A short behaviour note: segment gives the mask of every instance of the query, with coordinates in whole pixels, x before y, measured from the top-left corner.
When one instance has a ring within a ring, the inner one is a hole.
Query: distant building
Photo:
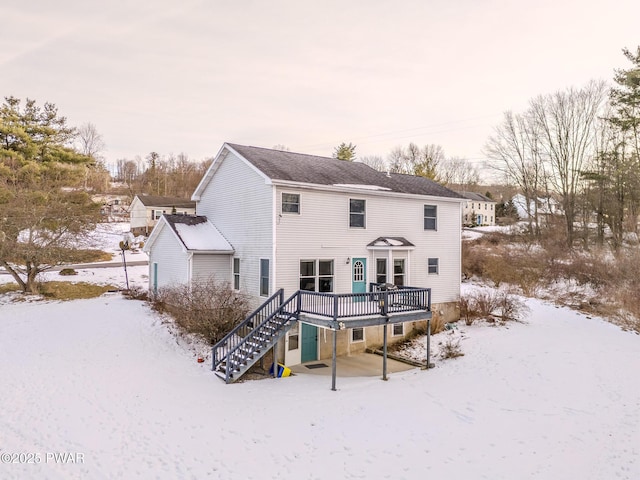
[[[131,203],[130,212],[130,226],[131,232],[135,235],[148,235],[164,213],[168,214],[189,215],[194,215],[195,211],[196,203],[187,199],[172,197],[166,197],[146,195],[136,195]]]
[[[551,197],[538,197],[535,199],[531,199],[527,209],[527,202],[524,195],[520,194],[516,194],[512,199],[512,202],[517,211],[519,218],[523,220],[529,219],[529,217],[533,218],[537,211],[537,215],[545,217],[551,215],[562,215],[562,207],[558,201]]]
[[[466,199],[462,209],[462,224],[465,226],[488,226],[495,225],[495,208],[496,202],[490,198],[482,194],[470,192],[457,192]]]
[[[124,222],[129,220],[129,197],[126,195],[102,194],[97,194],[92,196],[92,201],[96,203],[100,204],[100,213],[103,221],[110,222]]]

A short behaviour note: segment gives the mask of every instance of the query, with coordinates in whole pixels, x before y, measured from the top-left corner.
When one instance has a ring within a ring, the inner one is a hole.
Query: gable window
[[[365,228],[366,201],[358,199],[349,199],[349,213],[350,211],[349,223],[350,227],[355,228]]]
[[[394,259],[394,285],[399,286],[404,286],[405,266],[405,259]]]
[[[333,292],[334,278],[334,260],[300,260],[300,290],[324,292]]]
[[[269,282],[270,284],[269,277],[270,273],[269,272],[269,259],[260,259],[260,282],[259,286],[260,296],[269,296]]]
[[[424,230],[437,230],[437,205],[424,205]]]
[[[395,336],[400,336],[404,335],[404,323],[394,323],[392,327],[392,335]]]
[[[364,328],[360,327],[359,328],[355,328],[351,329],[351,341],[354,342],[360,342],[364,341]]]
[[[376,282],[380,284],[387,282],[387,258],[377,258],[376,261]]]
[[[439,272],[439,259],[437,258],[429,258],[428,261],[428,274],[438,274]]]
[[[233,283],[235,291],[240,289],[240,259],[238,258],[233,258]]]
[[[286,193],[282,193],[282,213],[289,213],[300,214],[300,195],[298,194]]]

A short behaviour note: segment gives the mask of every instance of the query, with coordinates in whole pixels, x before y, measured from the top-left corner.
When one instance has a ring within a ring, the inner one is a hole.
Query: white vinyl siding
[[[413,251],[393,251],[391,263],[387,263],[388,282],[392,282],[393,258],[405,258],[405,283],[410,286],[432,287],[432,303],[457,301],[460,293],[460,256],[461,210],[459,201],[420,197],[394,196],[382,194],[357,194],[346,192],[331,192],[300,188],[301,196],[304,200],[304,215],[283,216],[278,219],[276,232],[277,250],[277,277],[274,284],[285,289],[286,295],[290,295],[300,288],[300,260],[334,258],[334,293],[350,293],[352,288],[352,270],[354,258],[366,258],[366,279],[377,279],[376,262],[378,258],[388,258],[388,251],[371,251],[366,245],[381,236],[402,236],[415,245]],[[346,206],[351,198],[361,198],[366,200],[367,228],[349,228],[349,222],[345,220]],[[438,206],[438,231],[424,231],[422,220],[425,204]],[[440,267],[439,276],[428,275],[424,260],[431,257],[439,257]],[[290,192],[291,188],[279,190]]]
[[[194,254],[192,257],[192,281],[205,281],[212,278],[219,282],[229,282],[231,274],[230,271],[230,255],[224,254]]]
[[[272,259],[272,230],[274,209],[273,204],[273,189],[255,169],[230,152],[219,164],[215,173],[202,193],[197,208],[197,214],[206,216],[215,225],[234,248],[236,257],[240,258],[242,267],[242,290],[253,297],[254,303],[260,302],[260,259]],[[301,218],[301,215],[289,215],[285,218]],[[275,271],[273,263],[270,267],[272,276]]]
[[[172,285],[185,284],[189,283],[189,255],[181,249],[180,243],[168,226],[165,225],[160,232],[153,245],[149,258],[149,265],[150,267],[149,278],[153,280],[153,264],[157,263],[158,282],[157,287],[160,288]]]

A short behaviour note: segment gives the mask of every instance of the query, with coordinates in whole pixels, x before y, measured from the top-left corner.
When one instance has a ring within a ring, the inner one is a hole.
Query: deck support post
[[[427,352],[427,357],[426,368],[429,369],[430,367],[430,346],[431,326],[431,320],[429,317],[427,320],[427,344],[426,348]]]
[[[337,363],[337,332],[338,330],[334,328],[333,331],[333,342],[332,363],[332,386],[331,390],[336,392],[336,385]]]
[[[382,380],[386,381],[388,380],[387,375],[387,339],[388,331],[387,333],[388,327],[388,319],[387,317],[386,322],[383,326],[383,375]]]

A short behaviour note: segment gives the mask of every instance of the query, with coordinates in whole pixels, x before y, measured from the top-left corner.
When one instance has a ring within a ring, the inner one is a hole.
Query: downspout
[[[277,195],[276,186],[272,184],[272,236],[271,269],[272,273],[271,280],[272,283],[271,287],[271,291],[275,291],[277,283],[276,280],[277,269],[276,264],[277,244],[276,246],[277,238],[277,234],[276,230],[277,226]]]
[[[188,281],[189,289],[191,289],[193,278],[193,252],[188,252],[187,250],[188,256]]]

